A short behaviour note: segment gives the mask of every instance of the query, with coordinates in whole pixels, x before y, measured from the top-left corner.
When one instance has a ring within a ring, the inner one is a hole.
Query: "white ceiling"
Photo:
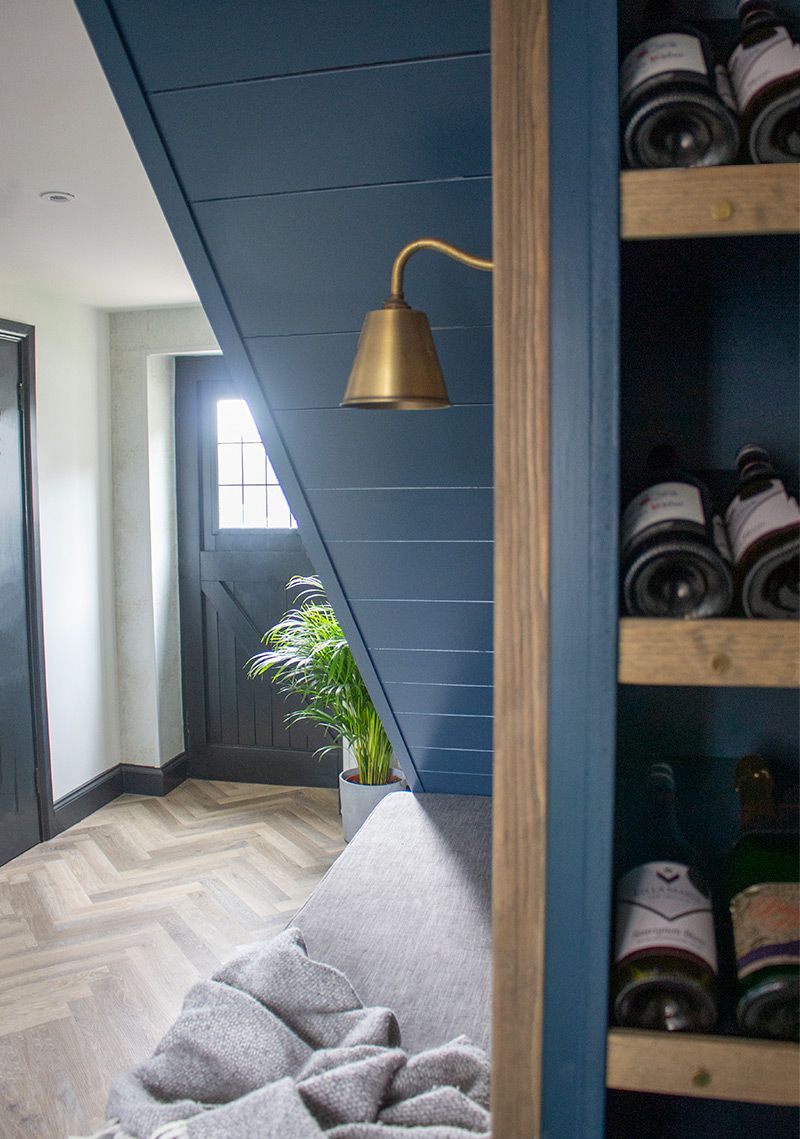
[[[78,302],[103,308],[128,308],[197,302],[195,292],[72,0],[0,0],[0,273],[33,286],[68,295]],[[68,204],[52,204],[38,196],[48,190],[69,191],[76,199]]]

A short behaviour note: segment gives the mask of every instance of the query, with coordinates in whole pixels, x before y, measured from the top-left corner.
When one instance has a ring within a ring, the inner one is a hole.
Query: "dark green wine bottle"
[[[710,892],[696,869],[697,857],[681,831],[676,814],[674,779],[670,765],[654,764],[647,773],[642,850],[618,885],[615,959],[612,976],[615,1019],[620,1025],[671,1031],[707,1031],[716,1022],[716,985],[717,957]]]
[[[744,1033],[783,1039],[798,1039],[800,1002],[800,901],[798,835],[781,828],[774,804],[772,776],[763,757],[748,754],[737,765],[736,784],[741,804],[741,828],[729,860],[729,891],[736,955],[738,992],[737,1019]]]

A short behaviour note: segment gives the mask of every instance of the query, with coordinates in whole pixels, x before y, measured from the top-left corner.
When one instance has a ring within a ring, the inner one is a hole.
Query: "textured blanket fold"
[[[489,1064],[487,1054],[464,1037],[409,1058],[400,1047],[400,1031],[393,1013],[384,1007],[365,1008],[342,972],[308,958],[300,931],[293,928],[228,963],[210,979],[189,990],[181,1013],[150,1059],[113,1083],[107,1109],[110,1127],[100,1135],[105,1139],[286,1139],[473,1139],[489,1136]]]

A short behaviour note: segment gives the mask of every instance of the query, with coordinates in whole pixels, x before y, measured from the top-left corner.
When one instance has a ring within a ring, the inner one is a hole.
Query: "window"
[[[220,529],[298,528],[266,452],[246,401],[239,399],[222,399],[217,401],[217,451],[218,525]]]

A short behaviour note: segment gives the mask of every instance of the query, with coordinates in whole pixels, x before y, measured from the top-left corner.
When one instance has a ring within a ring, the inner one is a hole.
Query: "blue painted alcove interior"
[[[412,785],[422,790],[485,794],[491,791],[492,492],[491,278],[426,253],[411,261],[405,278],[408,301],[429,313],[454,408],[447,411],[403,413],[339,409],[363,315],[385,299],[394,254],[412,238],[435,234],[484,256],[491,251],[489,0],[437,5],[411,0],[386,5],[360,0],[324,5],[307,0],[231,1],[78,0],[85,22],[224,352],[226,366],[247,395],[309,552],[328,589]]]

